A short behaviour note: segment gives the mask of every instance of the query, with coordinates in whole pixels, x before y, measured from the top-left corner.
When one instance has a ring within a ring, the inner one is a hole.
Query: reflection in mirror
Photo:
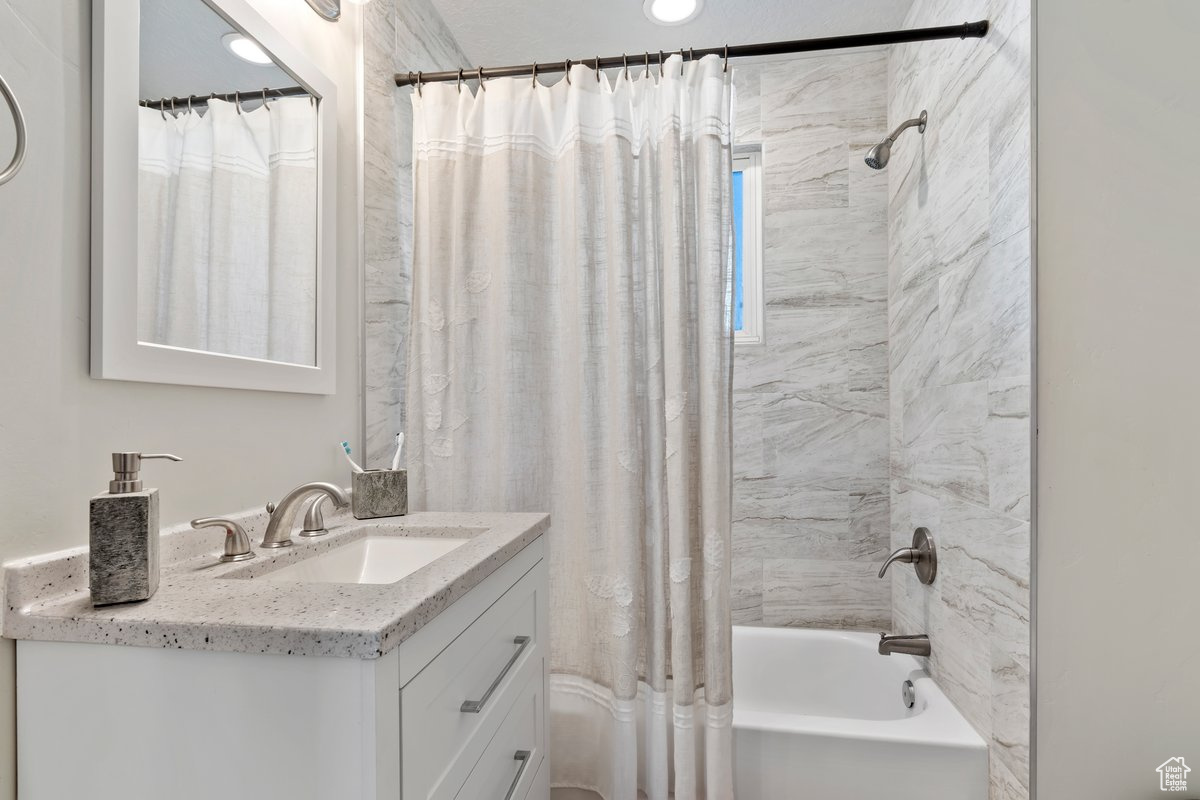
[[[138,148],[138,340],[147,343],[294,364],[315,365],[317,354],[317,101],[251,39],[200,0],[141,0]]]

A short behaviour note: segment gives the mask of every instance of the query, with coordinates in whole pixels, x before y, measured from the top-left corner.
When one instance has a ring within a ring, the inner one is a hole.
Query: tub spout
[[[924,634],[912,635],[891,635],[881,632],[878,651],[882,655],[889,655],[895,653],[927,657],[931,655],[931,644],[928,636]]]

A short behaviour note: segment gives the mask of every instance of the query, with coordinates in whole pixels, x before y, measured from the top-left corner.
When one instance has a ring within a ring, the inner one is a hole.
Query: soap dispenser
[[[145,454],[133,452],[114,452],[112,456],[114,476],[109,485],[109,491],[92,498],[90,502],[90,530],[89,583],[93,606],[148,600],[157,590],[159,581],[159,501],[157,488],[145,489],[139,475],[143,459],[167,459],[181,461],[179,457],[168,454]]]

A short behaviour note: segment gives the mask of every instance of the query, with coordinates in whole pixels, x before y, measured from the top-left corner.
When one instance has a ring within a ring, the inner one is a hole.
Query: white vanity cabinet
[[[43,641],[18,641],[18,696],[19,788],[21,800],[60,800],[85,797],[95,800],[265,800],[527,800],[548,800],[546,681],[548,656],[547,578],[543,539],[539,537],[396,647],[377,659],[220,652]],[[328,621],[331,636],[355,624],[333,612]]]

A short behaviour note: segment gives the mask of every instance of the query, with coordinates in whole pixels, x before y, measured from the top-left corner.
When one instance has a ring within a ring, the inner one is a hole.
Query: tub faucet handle
[[[936,549],[930,531],[924,527],[918,527],[913,534],[912,546],[898,549],[889,556],[882,566],[878,574],[878,578],[883,578],[891,564],[897,562],[914,564],[919,581],[924,584],[932,584],[936,576],[937,566],[937,558]]]

